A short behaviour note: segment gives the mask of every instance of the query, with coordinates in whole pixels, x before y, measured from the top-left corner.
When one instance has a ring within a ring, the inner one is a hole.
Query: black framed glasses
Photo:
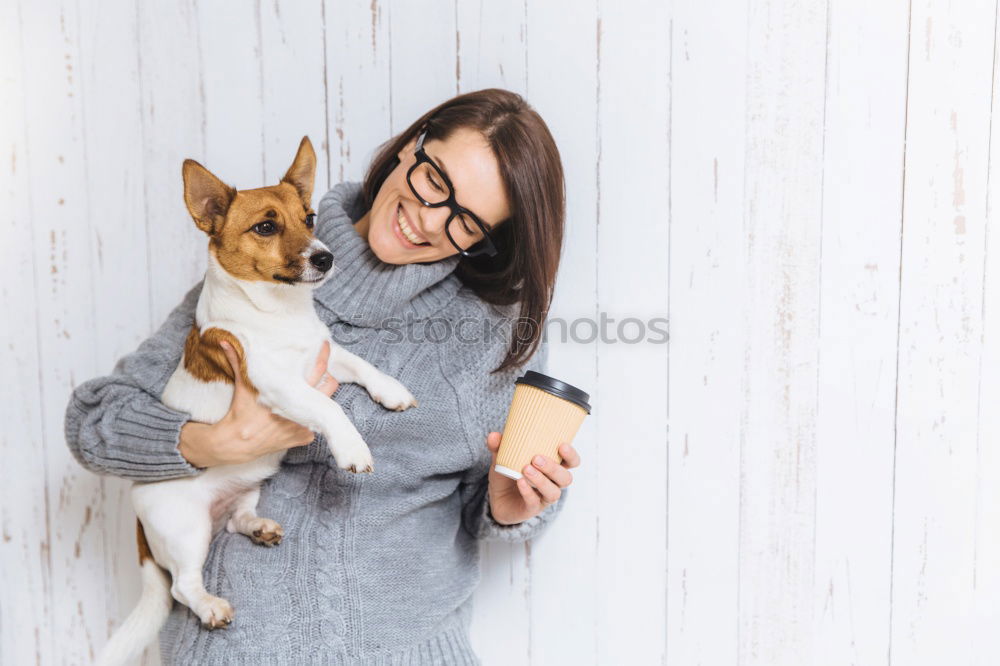
[[[416,162],[407,170],[406,179],[412,192],[424,206],[434,208],[447,206],[451,211],[444,228],[449,240],[462,256],[469,257],[484,255],[491,257],[497,255],[497,247],[486,226],[475,214],[458,204],[455,197],[454,188],[450,180],[424,150],[423,144],[428,132],[424,130],[418,137],[415,149]],[[453,231],[452,222],[458,219],[458,228]],[[469,248],[463,248],[463,244],[469,244]],[[477,231],[482,234],[481,240]]]

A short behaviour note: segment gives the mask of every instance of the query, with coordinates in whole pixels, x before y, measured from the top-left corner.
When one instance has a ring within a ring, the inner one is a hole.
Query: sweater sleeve
[[[156,481],[198,474],[201,470],[188,462],[177,449],[181,427],[191,418],[188,414],[168,408],[158,400],[168,380],[180,361],[185,340],[193,323],[196,306],[201,287],[200,283],[189,292],[156,333],[142,343],[137,350],[119,360],[111,375],[88,380],[73,390],[65,415],[65,437],[72,454],[83,467],[97,474],[118,476],[137,481]]]
[[[468,471],[460,487],[463,507],[462,520],[464,528],[476,538],[485,541],[523,542],[540,535],[561,510],[568,495],[568,489],[563,489],[557,502],[548,506],[537,515],[520,523],[509,525],[500,524],[493,517],[489,503],[488,482],[492,456],[486,447],[486,437],[489,432],[502,430],[513,393],[515,379],[528,370],[543,372],[547,362],[548,343],[543,340],[535,354],[524,366],[488,376],[478,409],[466,414],[470,421],[467,425],[474,450],[481,451],[478,464]]]

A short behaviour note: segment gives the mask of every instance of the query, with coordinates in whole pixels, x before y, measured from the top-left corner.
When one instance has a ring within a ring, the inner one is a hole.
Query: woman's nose
[[[444,234],[444,227],[450,214],[450,210],[447,206],[437,207],[431,207],[420,204],[420,225],[426,235],[436,237]]]

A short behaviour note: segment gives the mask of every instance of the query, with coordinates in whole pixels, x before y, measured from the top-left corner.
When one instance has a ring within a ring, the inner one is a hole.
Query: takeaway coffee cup
[[[557,450],[561,443],[572,441],[584,419],[590,412],[589,395],[581,390],[557,379],[532,371],[528,371],[516,380],[514,394],[503,431],[494,469],[499,473],[516,480],[522,477],[521,470],[537,455],[542,455],[557,462],[562,462]]]

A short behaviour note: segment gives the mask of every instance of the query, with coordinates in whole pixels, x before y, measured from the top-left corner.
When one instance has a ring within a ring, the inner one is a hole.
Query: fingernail
[[[538,472],[533,468],[529,466],[526,466],[525,471],[528,476],[535,476]]]
[[[536,466],[541,467],[545,466],[544,465],[544,458],[541,456],[535,456],[533,462]]]

